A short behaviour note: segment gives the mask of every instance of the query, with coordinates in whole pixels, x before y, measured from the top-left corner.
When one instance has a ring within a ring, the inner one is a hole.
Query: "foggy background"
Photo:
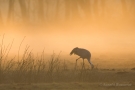
[[[30,50],[36,54],[41,53],[44,49],[46,54],[48,58],[53,52],[57,54],[61,53],[61,59],[71,60],[74,62],[77,56],[68,57],[70,52],[74,47],[84,48],[88,50],[92,53],[92,63],[99,64],[109,62],[108,67],[113,63],[119,66],[119,63],[123,63],[121,67],[126,67],[135,65],[133,62],[135,59],[134,57],[135,53],[135,24],[134,26],[135,20],[135,0],[0,0],[0,39],[2,40],[4,34],[4,44],[7,45],[14,39],[13,45],[9,55],[16,55],[18,52],[19,46],[24,37],[25,38],[21,46],[20,55],[24,50],[27,45],[30,46]],[[100,65],[103,66],[104,64]]]

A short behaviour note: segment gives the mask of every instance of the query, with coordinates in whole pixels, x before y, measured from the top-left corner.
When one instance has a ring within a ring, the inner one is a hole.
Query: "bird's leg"
[[[81,58],[79,57],[80,58],[76,59],[75,70],[77,66],[77,60]]]
[[[91,63],[91,69],[95,68],[94,67],[93,63],[92,65]]]
[[[84,58],[83,60],[83,65],[84,63]]]
[[[89,61],[90,64],[92,69],[94,68],[94,65]]]
[[[84,58],[83,61],[83,70],[85,68],[84,63]]]
[[[76,58],[76,63],[79,58],[80,60],[80,56],[77,60]]]
[[[77,60],[76,58],[76,63],[77,65],[77,61],[80,59],[80,56]]]

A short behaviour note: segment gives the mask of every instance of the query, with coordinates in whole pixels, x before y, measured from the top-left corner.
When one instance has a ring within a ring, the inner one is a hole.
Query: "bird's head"
[[[71,56],[74,52],[75,55],[76,51],[77,53],[78,47],[74,48],[70,53]]]

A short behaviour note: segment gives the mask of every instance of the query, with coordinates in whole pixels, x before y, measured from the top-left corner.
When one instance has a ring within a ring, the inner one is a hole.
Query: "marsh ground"
[[[134,90],[135,86],[135,85],[127,86],[100,86],[99,83],[81,83],[76,82],[72,83],[48,83],[32,84],[6,84],[0,85],[0,89],[3,90]]]
[[[0,90],[134,90],[135,88],[135,71],[133,70],[121,71],[123,70],[115,70],[101,69],[103,70],[98,70],[88,71],[87,75],[90,75],[86,78],[83,78],[79,80],[74,81],[74,80],[63,82],[56,80],[58,81],[54,81],[47,83],[42,82],[38,83],[16,83],[12,82],[10,83],[6,83],[0,84]],[[69,76],[68,79],[70,79]],[[61,78],[60,79],[61,81]],[[85,80],[86,79],[88,80]]]

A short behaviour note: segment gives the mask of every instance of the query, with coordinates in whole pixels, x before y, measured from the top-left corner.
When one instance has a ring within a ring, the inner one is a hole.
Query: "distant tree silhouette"
[[[26,23],[28,20],[28,12],[27,12],[25,0],[19,0],[19,2],[21,10],[22,18],[24,23]]]
[[[76,20],[74,21],[78,20],[76,21],[80,20],[80,15],[78,7],[78,2],[80,1],[76,0],[74,0],[71,2],[71,6],[72,18],[73,21]]]
[[[127,16],[128,15],[126,2],[125,0],[121,0],[122,7],[123,17]]]
[[[94,15],[97,19],[99,16],[98,2],[100,0],[94,0],[94,8],[93,6],[94,10]]]
[[[60,1],[59,0],[55,0],[57,1],[56,4],[56,12],[55,10],[56,15],[55,20],[58,21],[60,17],[59,16],[60,12],[59,7],[60,9]]]
[[[83,12],[84,13],[87,20],[91,19],[91,4],[90,6],[91,0],[78,0],[79,6],[82,8]]]
[[[15,0],[9,0],[9,7],[8,12],[7,23],[10,24],[11,20],[12,16],[13,18],[14,8],[14,4]]]
[[[107,0],[102,0],[101,3],[102,12],[101,17],[104,18],[105,16],[105,1]]]
[[[65,0],[65,15],[66,21],[69,21],[71,14],[71,4],[72,0]]]
[[[53,0],[55,1],[51,0],[10,0],[4,1],[4,0],[0,2],[7,2],[8,4],[8,14],[4,16],[7,16],[6,21],[7,19],[7,24],[11,24],[15,21],[19,21],[15,19],[22,19],[22,23],[26,23],[32,21],[31,23],[40,23],[40,22],[44,24],[44,22],[48,23],[49,22],[60,22],[60,19],[66,18],[64,22],[67,21],[70,23],[72,21],[88,21],[92,22],[94,20],[96,21],[101,19],[102,20],[105,18],[112,18],[114,14],[118,17],[120,16],[130,18],[135,18],[133,17],[129,17],[134,14],[135,14],[135,0],[121,0],[119,1],[115,0],[109,1],[111,0]],[[112,7],[108,6],[112,3],[116,3],[120,5],[119,6],[118,8],[122,11],[122,16],[121,13],[116,13],[114,9],[117,7]],[[2,14],[4,13],[1,13],[2,16],[0,17],[2,23],[2,20],[5,20],[1,17],[3,16]],[[16,18],[16,16],[18,16],[20,17]],[[3,10],[5,9],[0,9]],[[53,6],[52,4],[53,2]],[[50,11],[51,10],[53,11]],[[64,14],[61,14],[62,13]],[[21,18],[20,16],[21,15]]]
[[[38,6],[39,4],[38,9],[38,14],[40,22],[44,22],[44,0],[38,0]]]
[[[2,21],[1,10],[0,12],[0,26],[3,25],[3,19]]]

